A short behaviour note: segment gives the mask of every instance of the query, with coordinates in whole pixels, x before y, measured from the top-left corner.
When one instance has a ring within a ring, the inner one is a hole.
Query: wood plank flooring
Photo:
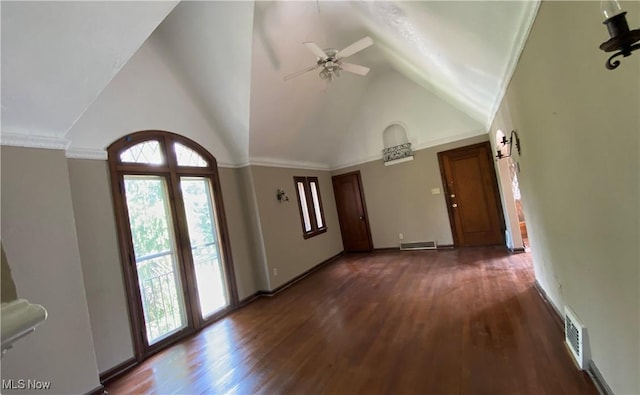
[[[391,252],[345,256],[272,298],[261,298],[212,325],[193,337],[154,356],[108,387],[109,394],[151,393],[156,394],[310,394],[323,393],[346,394],[598,394],[587,375],[576,368],[563,344],[562,330],[536,291],[529,254],[510,255],[503,247],[485,247],[440,251]]]

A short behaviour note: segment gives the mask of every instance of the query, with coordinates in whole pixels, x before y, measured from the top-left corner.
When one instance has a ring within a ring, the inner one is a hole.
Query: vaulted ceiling
[[[240,165],[248,163],[317,168],[334,168],[381,157],[383,129],[392,122],[403,122],[416,149],[483,133],[487,130],[524,43],[538,7],[536,1],[374,2],[303,1],[217,2],[61,2],[2,2],[2,144],[39,144],[99,158],[111,141],[127,133],[143,129],[165,129],[191,136],[213,152],[223,164]],[[285,83],[283,76],[315,64],[316,58],[301,43],[314,40],[321,48],[343,48],[367,35],[376,43],[348,59],[372,69],[366,77],[345,73],[328,85],[313,71]]]

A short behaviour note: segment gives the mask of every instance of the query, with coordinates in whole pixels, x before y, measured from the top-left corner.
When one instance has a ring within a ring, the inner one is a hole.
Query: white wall
[[[101,1],[83,2],[79,1],[33,2],[5,2],[2,6],[2,99],[2,131],[32,135],[63,137],[77,119],[105,87],[150,34],[173,8],[178,1],[118,2]]]
[[[589,331],[592,359],[615,394],[640,394],[640,228],[640,183],[638,172],[640,165],[640,117],[640,55],[624,58],[620,67],[612,72],[603,66],[608,55],[596,48],[609,37],[597,2],[550,2],[542,3],[532,31],[491,131],[518,129],[523,152],[517,159],[520,163],[519,181],[532,251],[536,278],[558,309],[569,304]],[[640,2],[627,2],[622,5],[629,11],[628,18],[635,25],[640,19]],[[567,352],[560,346],[559,352]]]
[[[51,389],[42,393],[60,394],[85,393],[97,388],[99,384],[98,371],[90,324],[77,239],[67,165],[63,151],[7,147],[1,148],[2,178],[2,214],[1,227],[3,244],[19,297],[44,306],[48,311],[48,318],[33,334],[15,343],[15,348],[2,357],[2,379],[30,379],[51,381]]]
[[[153,40],[159,44],[158,48],[179,79],[203,108],[203,113],[214,127],[230,150],[236,163],[244,163],[248,161],[252,42],[254,1],[186,1],[180,3],[162,23],[154,33]]]
[[[381,158],[383,146],[383,131],[392,123],[401,122],[407,126],[407,134],[414,150],[425,148],[486,133],[484,126],[408,79],[396,71],[391,70],[375,77],[368,87],[358,108],[355,112],[352,120],[341,141],[334,149],[331,165],[334,169]],[[371,152],[379,152],[376,156],[371,157]]]
[[[191,95],[176,78],[172,69],[168,66],[157,49],[156,37],[152,36],[129,61],[75,124],[66,137],[72,141],[70,149],[72,157],[75,150],[103,150],[118,138],[135,131],[154,129],[164,130],[180,134],[197,141],[213,154],[220,164],[234,163],[235,159],[214,127],[203,114]]]

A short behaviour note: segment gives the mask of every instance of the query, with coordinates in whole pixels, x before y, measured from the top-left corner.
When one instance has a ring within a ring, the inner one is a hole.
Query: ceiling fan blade
[[[284,81],[287,81],[301,75],[314,70],[318,68],[319,67],[318,65],[314,65],[314,66],[304,69],[288,75],[283,78]]]
[[[345,48],[337,53],[336,57],[343,58],[350,56],[372,45],[373,41],[368,35],[350,45]]]
[[[370,68],[363,66],[355,64],[343,62],[341,64],[341,69],[349,72],[363,76],[367,75],[370,70]]]
[[[308,49],[318,57],[321,59],[325,60],[327,59],[327,55],[326,54],[316,43],[312,42],[306,42],[304,43],[303,43]]]

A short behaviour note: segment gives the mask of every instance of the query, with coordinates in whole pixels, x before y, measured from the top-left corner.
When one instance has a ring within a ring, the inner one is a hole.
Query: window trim
[[[319,181],[317,177],[310,177],[294,176],[294,188],[296,195],[301,223],[303,237],[305,240],[326,232],[327,228],[322,201]],[[311,230],[307,231],[305,227],[303,207],[298,187],[298,183],[302,183],[304,187],[305,198],[307,211],[308,211]],[[311,185],[314,182],[316,186],[320,217],[323,227],[318,227],[318,220],[316,216],[316,211],[311,190]]]
[[[139,363],[157,352],[196,332],[239,307],[239,300],[227,223],[216,158],[203,147],[191,139],[171,132],[156,130],[145,130],[126,135],[113,142],[107,149],[110,178],[122,268],[134,350],[134,356]],[[197,308],[187,313],[188,326],[176,333],[151,345],[147,345],[144,330],[144,321],[135,266],[129,220],[126,210],[123,179],[125,174],[154,175],[162,176],[166,179],[169,197],[173,202],[170,208],[170,214],[177,231],[175,236],[178,243],[176,253],[181,263],[179,267],[182,283],[188,297]],[[188,233],[182,200],[175,198],[181,196],[179,181],[181,176],[205,177],[209,179],[215,202],[220,251],[225,273],[225,280],[230,299],[228,307],[206,318],[200,317],[196,310],[200,309],[198,298],[194,287],[196,280],[193,274],[193,259],[188,248]],[[165,160],[162,164],[135,163],[122,161],[120,155],[125,150],[142,142],[151,140],[158,141]],[[207,167],[182,166],[177,164],[177,157],[172,147],[172,142],[177,142],[195,151],[208,163]]]

